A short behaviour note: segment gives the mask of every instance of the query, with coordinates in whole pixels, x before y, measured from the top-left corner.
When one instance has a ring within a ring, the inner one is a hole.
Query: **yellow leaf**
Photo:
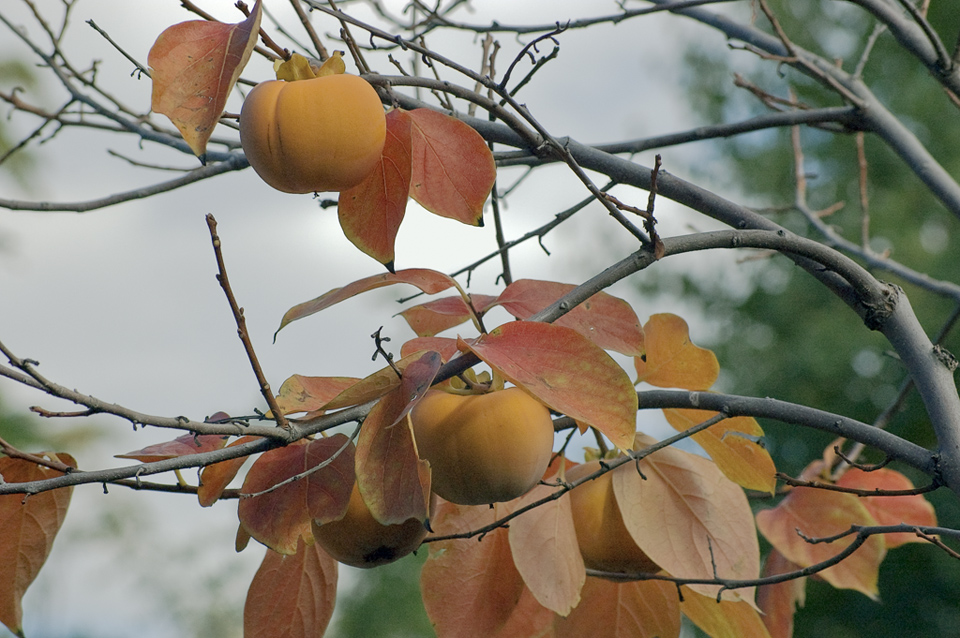
[[[633,360],[638,374],[637,383],[644,381],[657,387],[673,387],[691,390],[708,390],[716,380],[719,374],[719,365],[713,352],[695,345],[690,340],[687,323],[680,317],[670,314],[655,314],[650,317],[644,328],[644,334],[646,354],[645,358],[637,357]]]

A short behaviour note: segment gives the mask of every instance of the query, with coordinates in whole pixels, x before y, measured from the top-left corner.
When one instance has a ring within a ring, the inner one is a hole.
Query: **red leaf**
[[[496,178],[496,168],[493,156],[484,140],[475,130],[456,118],[428,109],[416,109],[408,112],[412,121],[411,134],[411,167],[410,196],[428,211],[473,226],[482,225],[483,206],[490,193]]]
[[[405,356],[399,360],[393,362],[393,366],[387,366],[348,387],[322,406],[326,410],[352,406],[375,400],[384,396],[401,385],[401,379],[397,374],[397,370],[404,374],[408,366],[421,360],[428,353],[422,350]]]
[[[295,554],[283,555],[268,549],[261,565],[251,582],[244,608],[244,638],[314,638],[323,635],[334,611],[338,571],[337,563],[314,543],[306,545],[302,539],[298,543]]]
[[[423,337],[432,337],[440,332],[463,323],[471,318],[472,312],[461,296],[450,296],[424,303],[410,308],[398,314],[403,317],[418,336]],[[476,312],[481,313],[497,299],[488,295],[471,294],[470,298]]]
[[[353,484],[354,462],[354,446],[344,434],[337,434],[330,437],[295,444],[265,452],[250,469],[242,488],[244,494],[255,494],[269,489],[290,478],[319,466],[338,454],[332,462],[307,476],[260,495],[241,499],[238,512],[242,526],[253,538],[282,554],[296,553],[299,537],[312,538],[311,520],[315,519],[322,523],[341,518],[346,510]]]
[[[793,619],[796,608],[804,604],[805,597],[806,577],[796,579],[774,584],[759,586],[757,590],[757,605],[763,613],[763,620],[772,638],[792,638],[794,624]],[[799,566],[792,563],[774,548],[767,557],[761,577],[768,577],[800,570]]]
[[[22,636],[22,597],[39,572],[50,553],[52,545],[65,517],[73,489],[68,487],[26,496],[19,494],[0,495],[0,596],[0,620],[11,632]],[[47,479],[62,475],[62,473],[22,459],[3,457],[0,461],[0,475],[7,484]],[[75,460],[67,454],[45,453],[46,457],[73,467],[77,465]]]
[[[604,351],[573,329],[545,323],[517,321],[505,324],[469,344],[462,341],[464,346],[514,384],[522,388],[551,408],[598,429],[621,449],[632,448],[636,427],[637,394],[623,369]]]
[[[920,494],[905,496],[879,496],[861,497],[861,502],[880,525],[897,525],[903,523],[920,526],[937,526],[937,519],[933,506]],[[868,490],[909,490],[914,488],[912,482],[900,472],[887,468],[882,468],[868,472],[855,468],[850,468],[836,483],[840,486]],[[913,533],[894,533],[884,535],[887,547],[891,549],[910,542],[929,542]]]
[[[569,496],[565,495],[560,498],[543,504],[511,521],[508,534],[515,565],[523,577],[525,583],[541,605],[565,617],[580,601],[580,592],[586,577],[585,567],[580,553],[574,525]],[[517,502],[516,507],[523,507],[555,491],[554,487],[538,484]]]
[[[148,54],[148,64],[152,69],[152,111],[168,116],[193,151],[204,162],[207,142],[222,114],[231,90],[249,58],[257,41],[261,16],[261,1],[257,0],[248,18],[238,24],[227,24],[202,20],[184,22],[172,26],[161,33]]]
[[[224,447],[229,435],[201,435],[187,434],[167,442],[148,446],[139,450],[115,456],[117,458],[135,459],[145,463],[166,459],[217,450]]]
[[[404,216],[411,180],[410,174],[411,152],[411,119],[405,111],[394,109],[386,114],[387,134],[380,161],[371,173],[358,186],[340,192],[338,207],[339,221],[346,237],[363,252],[387,266],[388,270],[393,271],[394,247],[396,236]]]
[[[422,569],[421,584],[424,606],[439,638],[471,638],[496,635],[517,608],[524,588],[523,581],[513,562],[506,529],[499,528],[479,538],[447,540],[430,543],[429,557]],[[432,520],[432,525],[437,534],[453,534],[466,532],[487,525],[508,512],[503,504],[488,506],[463,506],[441,501]]]
[[[236,476],[242,466],[251,457],[244,456],[212,464],[203,468],[200,475],[200,484],[197,491],[199,503],[203,507],[212,506],[220,497],[228,485]],[[258,440],[259,437],[245,436],[233,441],[227,448]]]
[[[316,313],[361,293],[385,286],[404,283],[413,285],[428,294],[435,294],[456,285],[455,281],[445,274],[427,269],[408,269],[393,273],[386,273],[365,278],[342,287],[333,289],[314,299],[297,305],[289,309],[283,317],[277,333],[290,323]]]
[[[605,350],[613,350],[629,356],[641,356],[644,351],[644,334],[635,312],[625,301],[601,291],[594,295],[553,323],[573,328]],[[575,288],[575,285],[546,281],[523,279],[511,283],[497,299],[497,303],[517,318],[525,320],[552,304]]]
[[[457,339],[441,337],[423,337],[409,340],[402,345],[401,350],[401,356],[405,358],[411,354],[425,350],[431,350],[439,353],[443,362],[447,362],[454,356],[459,353],[458,343]],[[471,342],[474,340],[467,340],[466,341]]]

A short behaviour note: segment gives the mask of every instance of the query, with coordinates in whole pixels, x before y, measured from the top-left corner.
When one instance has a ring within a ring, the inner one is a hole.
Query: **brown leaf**
[[[524,590],[524,583],[513,562],[506,529],[500,527],[480,538],[449,540],[430,543],[429,556],[422,569],[421,584],[424,606],[439,638],[475,638],[481,636],[495,636],[497,631],[503,628],[517,608]],[[465,532],[487,525],[508,512],[503,503],[493,506],[463,506],[441,501],[432,520],[432,525],[437,534],[445,535]]]
[[[338,214],[341,227],[346,237],[363,252],[393,270],[395,239],[403,218],[410,189],[411,127],[410,118],[405,111],[394,109],[386,114],[387,134],[380,160],[376,167],[359,185],[339,193]]]
[[[897,525],[903,523],[920,526],[937,526],[937,518],[933,506],[921,494],[905,496],[879,496],[861,497],[861,502],[870,513],[879,525]],[[912,482],[900,472],[887,468],[882,468],[868,472],[855,468],[850,468],[837,482],[838,486],[869,490],[909,490],[914,488]],[[906,543],[929,542],[913,533],[895,533],[884,535],[887,548],[892,549]]]
[[[757,578],[760,568],[759,547],[751,509],[742,489],[724,476],[710,460],[672,448],[665,448],[643,459],[639,464],[645,480],[631,463],[614,470],[612,482],[625,525],[636,543],[655,563],[674,576],[686,578],[713,578],[744,579]],[[723,593],[725,597],[743,596],[752,603],[754,593],[752,588]],[[693,588],[707,595],[716,596],[718,586],[698,585]],[[639,449],[653,440],[640,434],[637,445]]]
[[[306,544],[301,538],[293,555],[283,555],[268,549],[261,565],[251,582],[244,608],[244,638],[315,638],[323,635],[334,611],[338,576],[338,564],[314,543]]]
[[[719,365],[713,352],[697,346],[690,341],[688,325],[681,317],[670,314],[655,314],[650,317],[644,328],[646,354],[645,358],[635,358],[634,362],[638,375],[637,383],[644,381],[657,387],[673,387],[691,390],[708,390],[716,380],[719,374]]]
[[[224,447],[229,435],[201,435],[187,434],[167,442],[148,446],[139,450],[115,456],[115,458],[122,458],[135,459],[145,463],[217,450]]]
[[[793,638],[794,614],[796,609],[803,606],[805,598],[806,577],[796,579],[774,584],[760,586],[757,590],[757,604],[763,614],[763,619],[771,638]],[[765,562],[762,577],[774,576],[799,570],[799,566],[792,563],[774,548],[769,554]]]
[[[644,334],[634,310],[624,300],[600,291],[553,323],[573,328],[605,350],[613,350],[629,356],[641,356],[644,351]],[[496,302],[517,318],[524,320],[554,303],[577,286],[548,281],[521,279],[508,285],[498,298]]]
[[[363,292],[390,285],[404,283],[413,285],[428,294],[435,294],[455,285],[455,281],[445,274],[427,269],[408,269],[393,273],[386,273],[365,278],[342,287],[333,289],[314,299],[294,306],[286,312],[274,336],[287,325],[292,322],[314,314]]]
[[[31,495],[13,494],[0,495],[0,580],[0,621],[13,633],[22,636],[22,597],[41,569],[50,553],[52,545],[65,517],[72,493],[72,487],[67,487]],[[20,483],[47,479],[62,475],[62,473],[22,459],[2,457],[0,461],[0,475],[6,484]],[[68,454],[44,453],[46,457],[73,467],[77,466],[76,461]]]
[[[675,638],[679,635],[681,623],[679,604],[676,588],[673,584],[661,581],[640,581],[617,583],[588,576],[583,587],[580,604],[565,618],[557,618],[555,622],[557,638],[578,638],[586,636],[593,638],[619,638],[628,636],[638,638]]]
[[[170,27],[160,34],[148,55],[148,64],[152,69],[152,111],[168,116],[193,151],[204,163],[207,142],[222,114],[231,90],[249,58],[257,41],[261,16],[261,1],[257,0],[247,19],[237,24],[227,24],[202,20],[183,22]]]
[[[537,507],[510,521],[508,534],[515,565],[522,576],[526,585],[541,605],[565,617],[580,602],[580,594],[586,575],[583,561],[580,555],[568,494]],[[538,484],[515,504],[518,509],[552,493],[556,488]]]
[[[315,519],[321,523],[341,518],[345,513],[354,481],[354,446],[344,434],[336,434],[331,437],[301,442],[266,452],[252,466],[245,479],[242,490],[244,494],[255,494],[273,487],[285,480],[317,467],[337,455],[333,461],[305,477],[261,495],[241,499],[238,509],[239,518],[245,530],[255,539],[279,553],[292,554],[296,552],[299,538],[312,538],[311,521]]]
[[[680,607],[681,612],[708,635],[712,638],[771,638],[758,611],[746,601],[723,600],[718,603],[715,596],[707,596],[683,586]]]
[[[200,484],[197,491],[199,503],[203,507],[212,506],[220,497],[228,485],[236,476],[240,469],[250,457],[244,456],[212,464],[204,467],[200,474]],[[231,447],[258,440],[259,437],[249,436],[243,436],[226,446]]]
[[[432,337],[438,333],[461,324],[470,319],[472,314],[471,310],[461,296],[457,295],[435,300],[414,306],[398,314],[403,317],[419,337]],[[481,313],[497,299],[488,295],[470,294],[475,311]]]
[[[744,434],[753,437],[762,437],[763,432],[756,420],[752,417],[734,417],[725,419],[692,437],[714,461],[722,472],[731,480],[745,488],[773,494],[776,488],[776,468],[768,451],[758,442],[740,435]],[[682,432],[717,415],[719,413],[700,410],[676,409],[663,409],[665,416],[670,425]]]
[[[518,321],[505,324],[469,344],[463,341],[463,345],[514,384],[522,388],[551,408],[584,423],[594,426],[622,450],[632,447],[636,427],[637,395],[626,373],[606,352],[575,330],[561,326],[537,322]]]
[[[483,206],[492,189],[496,176],[496,168],[492,154],[483,138],[473,129],[456,118],[428,109],[416,109],[408,112],[411,120],[411,167],[410,196],[428,211],[441,216],[451,218],[473,226],[482,225]]]
[[[277,402],[284,415],[302,412],[312,412],[318,410],[345,390],[357,383],[359,379],[351,377],[310,377],[294,374],[283,383],[277,396]]]
[[[829,537],[848,530],[853,525],[876,525],[876,522],[859,498],[851,494],[808,488],[794,488],[775,508],[763,510],[756,514],[757,527],[770,543],[790,561],[802,567],[807,567],[830,559],[851,544],[856,535],[851,535],[833,542],[813,544],[801,537],[800,532],[809,538]],[[882,536],[874,535],[843,561],[818,573],[825,580],[835,587],[853,589],[876,599],[879,567],[886,553],[886,545]]]

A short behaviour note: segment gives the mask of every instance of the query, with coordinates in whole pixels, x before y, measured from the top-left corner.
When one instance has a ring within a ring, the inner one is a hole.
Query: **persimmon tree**
[[[9,382],[79,405],[79,412],[36,411],[50,419],[111,414],[148,429],[173,429],[169,441],[116,455],[136,462],[108,468],[84,467],[68,451],[23,450],[0,440],[0,621],[22,636],[21,598],[45,561],[76,487],[116,485],[195,496],[201,507],[237,503],[240,552],[252,539],[269,548],[245,598],[245,635],[322,635],[334,610],[338,562],[374,568],[421,547],[429,553],[421,579],[424,606],[439,636],[677,636],[684,616],[710,636],[789,636],[809,576],[877,598],[879,570],[888,550],[917,542],[953,561],[958,530],[940,526],[925,493],[937,490],[960,496],[960,402],[953,376],[957,361],[916,318],[904,289],[871,273],[882,267],[928,295],[957,289],[844,238],[807,205],[800,127],[882,141],[953,214],[960,214],[960,186],[862,79],[877,37],[893,37],[955,104],[960,104],[960,64],[925,18],[926,5],[866,0],[853,1],[879,25],[854,62],[839,62],[796,45],[766,0],[729,10],[717,0],[654,0],[637,9],[618,4],[597,17],[567,16],[555,24],[475,24],[460,15],[466,3],[411,4],[397,15],[375,2],[345,6],[293,0],[293,23],[268,22],[262,0],[223,22],[188,0],[186,22],[161,26],[144,61],[119,34],[97,30],[152,88],[152,114],[101,89],[95,75],[79,71],[60,43],[74,4],[57,21],[26,0],[44,36],[35,39],[0,12],[1,20],[69,94],[54,110],[7,86],[0,99],[39,120],[35,131],[4,156],[67,127],[104,129],[198,157],[200,166],[180,178],[83,202],[0,200],[9,211],[93,211],[253,167],[282,199],[319,188],[322,207],[336,206],[343,235],[381,267],[380,274],[349,273],[340,286],[277,314],[276,340],[293,321],[322,325],[324,310],[375,289],[394,285],[416,290],[399,314],[415,334],[394,352],[379,330],[371,336],[385,367],[364,378],[290,374],[281,384],[266,377],[256,355],[269,336],[251,334],[227,273],[234,257],[220,239],[215,212],[205,217],[218,279],[264,403],[254,416],[157,416],[83,392],[82,380],[49,379],[14,335],[2,335],[0,375]],[[843,414],[780,399],[717,392],[721,364],[680,317],[654,308],[636,308],[605,290],[684,255],[732,250],[779,255],[822,285],[822,297],[885,338],[923,404],[937,443],[929,448]],[[779,86],[744,85],[770,113],[682,133],[592,146],[549,129],[522,100],[522,90],[555,60],[569,33],[612,22],[641,33],[645,15],[667,11],[724,34],[734,47],[785,74]],[[811,236],[789,231],[771,218],[672,173],[668,149],[686,142],[781,127],[793,130],[797,209],[811,220]],[[590,203],[636,244],[629,254],[610,257],[605,269],[574,283],[515,277],[509,256],[517,245],[553,232]],[[420,267],[396,237],[411,201],[433,214],[477,227],[492,223],[499,249],[467,258],[461,271],[450,274]],[[584,201],[512,240],[503,233],[504,206],[527,175],[553,163],[583,189]],[[757,418],[828,432],[835,440],[796,477],[778,474]],[[656,219],[666,198],[728,229],[667,236]],[[637,427],[638,411],[660,410],[678,434],[657,441]],[[520,454],[533,436],[533,421],[549,419],[558,444],[544,453]],[[426,422],[450,420],[462,440],[429,444],[441,454],[429,461]],[[447,32],[472,34],[473,67],[461,62],[467,52],[432,47]],[[796,98],[789,84],[811,81],[823,87],[833,101],[807,105]],[[470,283],[470,272],[491,259],[502,266],[497,282]],[[273,77],[246,77],[251,55],[273,61]],[[502,404],[495,419],[459,407],[478,399]],[[631,155],[649,148],[663,149],[652,167],[635,162]],[[179,475],[186,467],[200,470],[197,485]],[[675,448],[690,437],[704,455]],[[497,308],[514,319],[491,326]],[[917,487],[905,473],[926,478]]]

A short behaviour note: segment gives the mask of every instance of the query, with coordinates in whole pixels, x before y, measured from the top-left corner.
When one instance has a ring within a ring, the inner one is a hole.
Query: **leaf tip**
[[[386,262],[383,264],[388,271],[392,274],[396,274],[395,266],[393,260],[389,260],[391,261]]]

